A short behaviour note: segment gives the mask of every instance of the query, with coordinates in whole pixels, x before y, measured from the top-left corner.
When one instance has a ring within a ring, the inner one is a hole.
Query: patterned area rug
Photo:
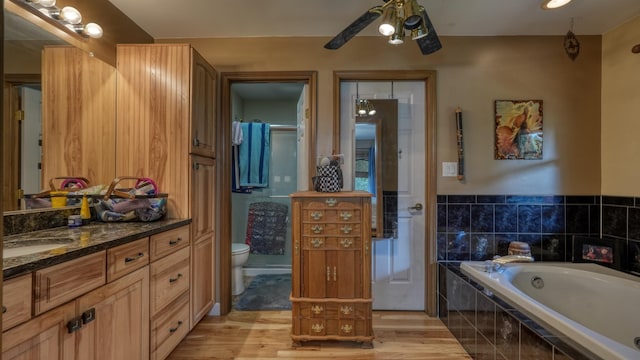
[[[261,274],[254,277],[250,284],[245,290],[238,300],[235,306],[235,310],[287,310],[291,309],[291,305],[289,298],[291,291],[291,274]]]

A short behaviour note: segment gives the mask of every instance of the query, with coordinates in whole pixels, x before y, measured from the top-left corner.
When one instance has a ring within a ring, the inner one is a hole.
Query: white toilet
[[[232,270],[233,274],[232,287],[232,295],[239,295],[243,293],[245,289],[244,285],[243,276],[243,265],[247,262],[249,255],[250,248],[249,245],[242,243],[232,243]]]

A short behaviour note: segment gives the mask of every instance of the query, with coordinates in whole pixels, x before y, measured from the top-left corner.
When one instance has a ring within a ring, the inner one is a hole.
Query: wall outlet
[[[457,175],[458,170],[458,166],[457,162],[443,162],[442,165],[442,176],[447,177],[456,177]]]

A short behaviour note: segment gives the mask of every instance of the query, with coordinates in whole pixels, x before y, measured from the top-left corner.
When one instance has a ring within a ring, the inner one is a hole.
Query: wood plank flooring
[[[291,327],[291,311],[234,311],[225,316],[217,317],[205,317],[179,345],[168,358],[169,360],[220,359],[259,359],[263,360],[274,359],[347,359],[352,360],[385,359],[472,359],[439,319],[430,317],[421,312],[373,311],[373,324],[375,336],[373,349],[362,349],[359,344],[350,342],[307,342],[302,348],[292,349],[289,335]]]

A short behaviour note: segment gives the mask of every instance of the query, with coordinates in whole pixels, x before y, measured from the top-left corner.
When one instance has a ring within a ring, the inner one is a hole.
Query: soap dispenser
[[[81,204],[80,215],[82,222],[83,225],[87,225],[90,221],[91,215],[87,197],[85,196],[87,195],[83,195]]]

